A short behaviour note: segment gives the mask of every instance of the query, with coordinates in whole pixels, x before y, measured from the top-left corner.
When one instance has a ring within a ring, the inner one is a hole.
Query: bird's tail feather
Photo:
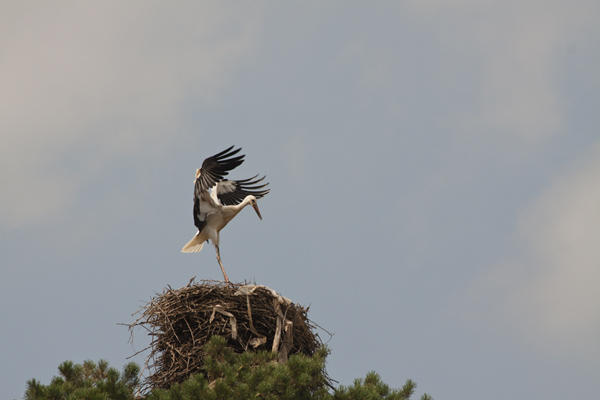
[[[207,239],[204,235],[200,235],[198,232],[181,250],[181,252],[185,253],[189,253],[200,252],[202,249],[204,244]]]

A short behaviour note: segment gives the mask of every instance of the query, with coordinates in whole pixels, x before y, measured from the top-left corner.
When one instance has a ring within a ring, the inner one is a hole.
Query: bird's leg
[[[221,260],[219,246],[217,245],[215,245],[217,259],[223,274],[225,282],[229,283],[230,282],[223,266]]]

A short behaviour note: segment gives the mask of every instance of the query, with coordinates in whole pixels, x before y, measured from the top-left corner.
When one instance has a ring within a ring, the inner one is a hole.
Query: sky
[[[594,398],[600,388],[600,219],[600,73],[600,3],[592,0],[408,0],[370,2],[346,1],[316,2],[79,1],[0,2],[0,237],[1,399],[21,399],[31,377],[48,384],[60,362],[105,359],[119,369],[149,341],[143,332],[137,332],[131,345],[125,323],[133,322],[132,314],[168,285],[180,288],[191,279],[222,279],[212,245],[195,255],[178,252],[193,235],[192,202],[194,172],[205,158],[232,145],[242,146],[247,161],[230,176],[241,180],[259,173],[267,175],[272,192],[259,202],[263,221],[246,209],[221,233],[221,255],[230,279],[267,285],[309,309],[309,317],[334,335],[322,334],[331,350],[327,368],[330,375],[345,385],[375,369],[391,387],[401,387],[407,378],[416,380],[418,396],[425,391],[437,399]]]

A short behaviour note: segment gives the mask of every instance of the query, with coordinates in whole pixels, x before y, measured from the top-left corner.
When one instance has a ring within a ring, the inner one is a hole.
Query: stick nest
[[[145,379],[145,389],[165,388],[184,380],[191,374],[201,373],[205,354],[202,348],[213,335],[223,336],[233,350],[239,353],[255,349],[277,352],[279,361],[286,362],[289,354],[301,353],[312,356],[322,342],[319,336],[312,331],[317,327],[307,317],[308,308],[297,305],[266,286],[205,281],[195,284],[191,281],[187,286],[175,290],[169,287],[155,297],[136,314],[141,314],[138,319],[129,325],[131,334],[136,326],[144,327],[152,338],[150,345],[141,351],[150,350],[145,366],[152,373]]]

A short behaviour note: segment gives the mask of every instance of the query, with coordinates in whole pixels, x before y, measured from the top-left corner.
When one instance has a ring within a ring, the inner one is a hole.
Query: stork
[[[197,234],[180,250],[185,253],[201,252],[204,242],[209,240],[214,244],[217,260],[223,274],[225,282],[230,282],[221,261],[219,245],[219,233],[243,208],[250,204],[254,209],[259,219],[263,220],[256,200],[266,195],[271,189],[265,189],[268,183],[261,183],[265,178],[256,176],[242,180],[228,180],[223,178],[233,169],[243,163],[245,155],[236,155],[242,148],[236,149],[232,146],[204,160],[201,168],[196,170],[194,189],[194,198],[193,213],[194,223],[198,230]]]

